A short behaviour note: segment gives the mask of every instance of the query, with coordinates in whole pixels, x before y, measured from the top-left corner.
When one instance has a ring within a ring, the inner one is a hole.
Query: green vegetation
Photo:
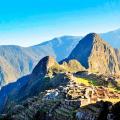
[[[76,77],[75,82],[79,84],[83,84],[87,86],[91,85],[90,84],[90,81],[88,79],[82,78],[77,78]]]
[[[98,80],[85,78],[76,78],[74,81],[79,84],[83,84],[87,86],[97,86],[95,87],[100,86],[108,87],[107,88],[108,90],[112,92],[120,92],[120,89],[116,86],[112,85],[112,83],[109,83],[103,80],[102,82],[102,80]]]
[[[75,81],[76,83],[83,84],[87,86],[93,85],[94,86],[98,86],[97,80],[93,80],[86,78],[76,78]]]
[[[50,76],[54,74],[60,73],[64,73],[69,70],[67,70],[67,69],[60,65],[56,63],[55,65],[54,65],[50,68],[49,69],[48,73]]]

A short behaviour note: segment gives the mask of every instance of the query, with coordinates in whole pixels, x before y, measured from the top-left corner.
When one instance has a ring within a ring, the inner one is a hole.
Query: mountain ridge
[[[60,61],[65,58],[68,57],[71,52],[75,47],[77,44],[81,39],[81,37],[77,36],[78,37],[72,36],[65,36],[61,37],[58,37],[46,42],[42,43],[41,44],[29,47],[22,47],[13,45],[9,45],[5,46],[4,45],[0,46],[0,56],[2,63],[1,62],[0,81],[0,87],[10,82],[14,81],[19,78],[27,74],[31,73],[31,72],[35,66],[39,61],[42,57],[44,57],[48,55],[53,56],[58,60],[56,61]],[[100,34],[101,37],[106,39],[105,40],[115,47],[119,48],[119,29],[108,33]],[[12,73],[16,73],[15,75],[11,73],[9,74],[10,69],[5,69],[4,66],[6,63],[11,69],[11,71],[15,71]],[[120,59],[119,54],[120,53],[116,52],[118,59]],[[115,35],[117,37],[113,39],[113,37],[111,36]],[[103,36],[106,35],[107,37],[105,37]],[[110,35],[111,37],[108,37]],[[109,38],[110,38],[110,42],[109,39]],[[115,42],[115,46],[114,44]],[[10,77],[7,77],[8,76]]]
[[[58,61],[67,56],[75,46],[79,40],[81,38],[77,37],[76,36],[73,40],[74,37],[70,36],[65,36],[67,37],[56,38],[48,42],[45,42],[36,46],[27,47],[23,47],[11,45],[4,45],[0,46],[0,53],[1,59],[5,59],[4,60],[1,65],[2,68],[0,72],[4,74],[0,74],[0,86],[2,86],[10,82],[12,82],[21,77],[27,74],[31,73],[36,64],[38,63],[40,59],[48,55],[53,56],[56,58],[57,58]],[[6,78],[8,77],[6,76],[10,76],[9,71],[10,70],[5,69],[2,67],[5,63],[6,64],[10,65],[11,69],[13,69],[14,72],[13,77]],[[66,41],[64,44],[64,40]],[[63,50],[64,52],[60,51]],[[55,45],[56,43],[57,45],[57,46]],[[62,54],[63,52],[64,54],[64,55]],[[70,44],[67,44],[68,43]],[[59,54],[61,55],[58,55]],[[62,57],[59,57],[60,56]],[[7,62],[4,62],[5,61]]]

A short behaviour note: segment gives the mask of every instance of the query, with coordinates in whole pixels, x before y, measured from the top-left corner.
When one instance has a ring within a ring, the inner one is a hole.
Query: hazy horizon
[[[119,19],[120,21],[120,13],[119,15],[120,7],[120,1],[118,0],[115,1],[111,0],[90,0],[92,1],[86,0],[82,1],[78,0],[74,1],[74,0],[69,1],[69,0],[63,1],[65,0],[57,0],[59,1],[51,0],[53,1],[44,0],[38,1],[40,0],[34,0],[34,2],[31,0],[27,1],[29,0],[24,1],[22,0],[19,2],[14,0],[8,1],[10,0],[8,0],[0,2],[0,45],[18,45],[26,47],[26,46],[30,46],[38,44],[45,41],[51,40],[52,38],[66,35],[79,36],[83,36],[86,34],[91,32],[102,33],[108,32],[119,28],[120,24]]]

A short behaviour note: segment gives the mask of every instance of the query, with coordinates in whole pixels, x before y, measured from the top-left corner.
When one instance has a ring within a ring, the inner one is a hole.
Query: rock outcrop
[[[64,66],[66,70],[67,68],[68,71],[73,73],[81,71],[85,71],[86,70],[85,67],[84,67],[80,64],[81,63],[74,59],[72,60],[71,60],[67,62],[63,62],[62,64],[63,68]]]
[[[45,76],[50,68],[53,66],[58,65],[58,64],[54,58],[50,56],[47,56],[42,59],[40,61],[35,67],[32,73],[32,76],[37,77],[37,78],[43,76]]]

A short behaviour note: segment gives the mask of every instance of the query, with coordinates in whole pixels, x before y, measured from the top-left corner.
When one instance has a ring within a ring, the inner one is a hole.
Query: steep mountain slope
[[[113,73],[111,74],[117,73],[117,75],[120,71],[120,64],[116,55],[115,51],[109,44],[105,42],[95,33],[91,33],[89,34],[83,38],[73,50],[69,57],[67,58],[68,60],[72,59],[76,59],[77,60],[84,66],[90,70],[94,72],[105,73],[109,73],[107,74]]]
[[[40,61],[33,70],[32,73],[17,80],[16,82],[12,83],[9,84],[1,88],[0,95],[0,111],[3,110],[4,106],[11,103],[11,101],[16,102],[20,102],[25,99],[32,96],[38,95],[38,93],[44,90],[48,89],[52,87],[53,88],[59,85],[59,84],[63,84],[63,83],[68,81],[66,81],[67,79],[65,73],[72,71],[72,69],[77,72],[85,69],[86,68],[82,67],[80,63],[78,65],[77,61],[74,63],[77,63],[76,66],[72,65],[73,61],[71,64],[69,62],[68,65],[67,64],[65,65],[69,66],[69,70],[63,63],[63,65],[59,65],[53,57],[47,56],[40,60]]]
[[[12,100],[15,101],[16,99],[16,101],[20,99],[25,99],[23,98],[31,95],[29,94],[38,93],[37,89],[44,89],[44,87],[43,87],[45,83],[43,82],[46,82],[42,80],[45,75],[47,71],[47,65],[49,61],[48,62],[49,58],[47,57],[45,58],[43,58],[37,65],[33,71],[32,74],[26,76],[21,78],[15,82],[13,83],[11,83],[6,86],[2,87],[1,91],[0,92],[0,108],[1,108],[0,110],[2,110],[3,107],[4,109],[5,104]]]
[[[45,51],[46,48],[41,46],[39,49],[41,51],[38,53],[30,48],[24,48],[17,46],[0,46],[0,59],[1,63],[0,65],[1,69],[0,70],[1,74],[0,77],[0,82],[3,84],[0,84],[0,86],[14,81],[20,77],[25,75],[31,72],[36,64],[38,63],[39,59],[45,56],[46,55],[50,55],[54,56],[54,54],[55,53],[51,52],[51,48],[47,48],[48,50],[49,51]]]
[[[25,75],[30,73],[38,62],[39,62],[40,59],[48,55],[53,56],[59,61],[62,59],[63,59],[69,55],[73,48],[74,48],[81,38],[82,37],[63,36],[65,37],[56,38],[47,42],[45,42],[41,44],[38,45],[25,48],[18,46],[0,46],[0,62],[1,60],[0,69],[0,86],[1,86],[8,83],[13,81]],[[5,66],[6,64],[6,68]]]
[[[18,73],[16,73],[16,72],[13,68],[4,58],[0,57],[0,84],[1,86],[7,83],[11,82],[11,80],[16,80],[16,79],[18,75]],[[16,74],[13,74],[14,73]]]
[[[101,37],[113,47],[116,48],[120,48],[120,29],[119,29],[105,33],[100,34]]]
[[[117,58],[120,64],[120,50],[119,49],[115,49],[115,53],[116,51]]]

